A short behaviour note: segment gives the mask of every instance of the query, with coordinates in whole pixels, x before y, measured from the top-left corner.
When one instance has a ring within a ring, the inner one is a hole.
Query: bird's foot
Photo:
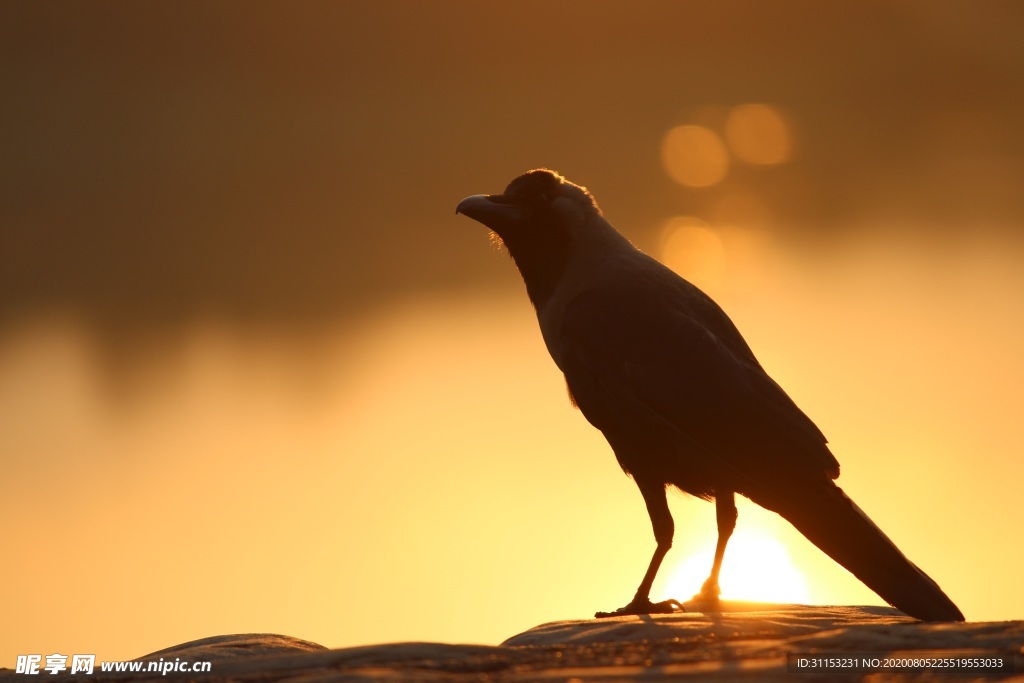
[[[721,591],[717,581],[710,578],[702,585],[701,591],[693,596],[690,602],[716,603],[720,602],[720,597]]]
[[[595,618],[604,618],[628,615],[665,614],[680,612],[685,611],[683,605],[676,600],[671,599],[656,603],[651,602],[648,598],[635,598],[628,605],[611,612],[596,612]]]

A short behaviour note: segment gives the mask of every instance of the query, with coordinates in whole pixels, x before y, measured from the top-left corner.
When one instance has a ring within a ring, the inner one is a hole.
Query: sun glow
[[[809,602],[809,591],[805,577],[793,564],[784,546],[771,536],[736,530],[727,547],[719,580],[723,599],[765,602],[805,604]],[[710,573],[715,548],[711,547],[705,551],[695,554],[682,561],[671,574],[665,586],[666,595],[685,601],[698,592]]]

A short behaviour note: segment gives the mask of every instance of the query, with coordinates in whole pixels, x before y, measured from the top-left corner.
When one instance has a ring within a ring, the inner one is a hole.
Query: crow
[[[649,594],[657,572],[672,543],[675,526],[665,497],[668,485],[716,504],[718,539],[711,571],[698,596],[713,602],[719,599],[719,575],[726,546],[737,520],[736,493],[778,514],[891,605],[917,619],[929,621],[964,621],[962,613],[931,578],[913,564],[834,482],[840,469],[821,431],[763,369],[729,317],[707,294],[634,246],[608,223],[589,191],[548,169],[536,169],[514,178],[502,194],[467,196],[455,210],[491,229],[492,237],[504,245],[520,272],[537,315],[546,347],[566,380],[570,401],[606,438],[623,470],[634,479],[645,501],[657,546],[633,600],[623,608],[595,616],[675,612],[683,607],[675,599],[653,604]]]

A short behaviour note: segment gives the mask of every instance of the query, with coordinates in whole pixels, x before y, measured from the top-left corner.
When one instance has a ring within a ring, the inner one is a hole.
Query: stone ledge
[[[781,681],[794,682],[880,680],[876,674],[795,674],[785,671],[788,653],[875,653],[1015,654],[1015,674],[955,675],[955,681],[1024,680],[1024,622],[922,623],[885,607],[838,607],[725,603],[721,611],[555,622],[535,627],[496,646],[431,643],[397,643],[330,650],[314,643],[280,635],[258,634],[216,636],[178,645],[138,658],[143,661],[177,658],[213,662],[210,674],[98,673],[73,677],[85,681],[237,681],[241,683],[307,683],[449,681],[460,683],[487,681],[517,683],[581,680],[594,681]],[[926,681],[944,678],[935,673],[884,675],[883,680]],[[0,683],[24,683],[31,678],[0,669]]]

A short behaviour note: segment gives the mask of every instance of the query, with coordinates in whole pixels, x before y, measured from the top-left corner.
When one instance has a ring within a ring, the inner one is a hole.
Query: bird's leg
[[[718,532],[718,539],[711,573],[694,599],[717,601],[720,595],[719,576],[726,546],[734,530],[738,514],[735,502],[735,494],[731,491],[716,492],[716,513]]]
[[[612,612],[597,612],[594,617],[601,618],[613,616],[661,613],[670,613],[682,610],[682,605],[677,601],[672,599],[657,603],[651,603],[649,596],[655,577],[666,554],[671,547],[674,533],[674,524],[667,502],[664,484],[646,482],[636,479],[644,499],[650,516],[657,545],[645,575],[632,601],[627,605]]]

